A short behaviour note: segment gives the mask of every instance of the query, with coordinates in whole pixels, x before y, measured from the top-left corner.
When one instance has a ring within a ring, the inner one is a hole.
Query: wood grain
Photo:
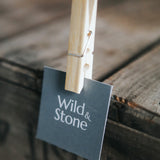
[[[159,84],[160,80],[159,64],[160,54],[160,39],[160,20],[160,10],[159,9],[160,1],[140,0],[130,1],[126,0],[121,1],[103,0],[99,0],[99,6],[96,37],[95,56],[93,78],[101,80],[106,79],[105,83],[110,83],[114,85],[113,93],[104,143],[103,147],[102,160],[136,160],[159,160],[160,136],[160,108],[159,104],[160,100]],[[42,69],[45,64],[61,70],[66,70],[66,58],[68,42],[69,24],[70,20],[68,15],[70,2],[56,0],[52,1],[46,0],[27,1],[23,0],[0,0],[0,26],[1,30],[0,35],[0,129],[0,159],[11,160],[11,159],[22,160],[49,160],[53,159],[58,160],[83,160],[81,158],[50,145],[35,139],[35,135],[38,116],[41,88],[41,84],[43,73]],[[113,73],[114,75],[108,78]]]
[[[53,160],[51,159],[60,160],[64,159],[69,160],[81,160],[83,159],[72,154],[58,148],[52,145],[47,144],[35,139],[36,129],[38,117],[40,98],[40,93],[33,91],[28,88],[24,88],[20,86],[14,84],[10,82],[7,82],[0,78],[0,100],[1,104],[0,121],[0,133],[3,137],[0,141],[1,150],[0,151],[0,157],[6,160],[11,160],[13,157],[17,160],[34,160],[38,159],[43,160]],[[107,124],[106,133],[103,147],[102,160],[109,159],[119,160],[130,159],[144,160],[148,160],[152,157],[154,160],[158,160],[160,158],[158,152],[160,145],[160,141],[159,139],[138,131],[125,126],[116,122],[109,120]],[[29,84],[33,83],[24,78],[24,82]],[[21,77],[16,76],[20,82]]]
[[[157,153],[159,152],[159,144],[160,140],[159,139],[148,135],[133,129],[120,124],[110,120],[108,120],[105,137],[103,148],[102,159],[103,160],[109,159],[114,160],[136,160],[134,159],[141,160],[149,160],[153,158],[154,159],[158,160],[160,157]]]
[[[144,49],[149,45],[156,43],[160,36],[159,24],[157,24],[158,18],[157,12],[152,14],[151,19],[157,19],[157,21],[153,21],[153,23],[149,23],[150,27],[146,27],[145,23],[140,25],[143,27],[137,27],[138,21],[143,21],[142,17],[137,15],[137,22],[136,24],[134,18],[132,18],[133,14],[137,13],[137,7],[133,8],[131,13],[125,14],[122,16],[127,17],[122,19],[121,24],[119,21],[115,21],[114,17],[121,19],[122,15],[114,11],[121,8],[124,9],[125,7],[137,2],[137,1],[128,4],[127,0],[118,4],[111,7],[110,11],[107,12],[107,4],[103,1],[100,3],[104,3],[103,9],[99,10],[97,25],[96,37],[95,48],[95,53],[93,71],[93,79],[100,79],[105,76],[117,69],[127,61],[134,57],[138,57],[140,51]],[[30,31],[25,34],[19,36],[0,45],[0,56],[16,62],[27,66],[31,66],[36,69],[42,69],[44,65],[48,65],[60,70],[66,71],[66,56],[68,47],[69,21],[70,23],[69,17],[60,19],[44,27]],[[156,4],[154,5],[146,10],[144,8],[143,14],[147,16],[149,11],[153,10]],[[138,10],[143,9],[144,3],[140,3],[140,6],[138,6]],[[113,16],[113,22],[111,19]],[[130,19],[130,21],[127,20]],[[124,24],[127,23],[127,25]]]
[[[7,83],[0,79],[0,89],[1,87],[0,96],[1,107],[0,118],[0,135],[4,137],[0,142],[0,148],[1,146],[0,155],[1,159],[9,160],[13,159],[20,160],[37,160],[35,159],[44,160],[52,160],[50,159],[61,160],[65,159],[68,160],[73,160],[76,156],[56,147],[52,145],[47,144],[35,138],[39,106],[40,94],[34,92],[24,88],[15,85],[10,83]]]
[[[109,83],[114,86],[113,93],[115,101],[121,103],[121,106],[126,105],[130,108],[131,108],[136,111],[134,112],[136,113],[132,112],[138,119],[146,121],[151,124],[155,125],[153,130],[152,126],[150,131],[148,131],[149,133],[152,129],[152,131],[154,135],[160,138],[160,131],[158,127],[160,120],[160,89],[159,91],[160,85],[160,69],[159,71],[160,65],[159,61],[160,59],[160,46],[159,46],[146,55],[132,63],[109,78],[104,82]],[[137,124],[136,119],[135,120],[130,117],[130,123],[132,123],[136,128],[136,126],[140,128],[151,128],[148,126],[139,126],[144,124]],[[148,112],[148,114],[144,114],[144,116],[138,116],[138,109],[140,109],[142,113],[143,112]],[[120,121],[125,121],[126,117],[122,117]],[[130,115],[129,113],[129,108],[128,110],[128,114]]]
[[[11,0],[1,0],[0,5],[0,26],[1,30],[0,35],[0,41],[6,40],[7,39],[18,35],[19,34],[31,29],[40,27],[52,21],[57,18],[59,18],[65,16],[67,12],[68,14],[70,11],[70,0],[67,0],[67,4],[65,0],[63,0],[59,1],[55,0],[49,3],[46,0],[45,4],[44,1],[40,0],[32,1],[33,0],[26,1],[28,0],[14,0],[14,2]]]

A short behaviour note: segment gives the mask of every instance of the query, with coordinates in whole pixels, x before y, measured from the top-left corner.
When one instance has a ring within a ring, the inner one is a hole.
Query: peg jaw
[[[76,93],[80,93],[83,87],[84,82],[84,78],[87,78],[92,79],[93,58],[94,45],[95,29],[96,20],[97,8],[97,0],[72,0],[71,22],[70,31],[69,44],[67,60],[67,69],[66,74],[65,89]]]
[[[68,61],[69,65],[67,65],[67,71],[65,85],[65,89],[79,94],[81,91],[83,87],[84,81],[84,77],[90,79],[92,79],[92,70],[93,58],[93,54],[89,54],[86,56],[80,57],[76,57],[68,55],[67,59],[67,63]]]

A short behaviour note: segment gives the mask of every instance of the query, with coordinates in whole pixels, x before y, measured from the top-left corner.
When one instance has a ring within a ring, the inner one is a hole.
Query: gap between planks
[[[136,53],[122,64],[118,66],[111,71],[105,75],[99,78],[98,77],[98,81],[104,82],[102,81],[104,81],[113,75],[117,72],[126,67],[130,64],[134,62],[136,60],[140,58],[146,54],[151,51],[159,45],[160,45],[160,38],[159,38],[156,40],[155,41],[144,48],[140,50],[140,51]]]

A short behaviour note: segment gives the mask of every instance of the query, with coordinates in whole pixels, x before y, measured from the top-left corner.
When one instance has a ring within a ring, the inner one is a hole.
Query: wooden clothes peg
[[[97,12],[97,0],[72,0],[71,22],[70,29],[69,46],[68,50],[67,63],[67,69],[66,74],[65,89],[76,93],[80,93],[83,87],[84,82],[84,78],[87,78],[92,79],[93,58],[94,45],[95,33],[96,18]]]

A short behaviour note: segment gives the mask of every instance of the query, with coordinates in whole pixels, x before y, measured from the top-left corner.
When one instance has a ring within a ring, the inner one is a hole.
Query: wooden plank
[[[35,71],[34,69],[42,69],[43,65],[50,65],[56,68],[60,69],[65,70],[65,66],[66,62],[65,53],[67,53],[67,43],[68,32],[69,28],[62,26],[68,26],[65,24],[69,23],[69,19],[61,19],[60,21],[54,22],[50,25],[41,29],[37,29],[37,32],[33,31],[29,34],[25,34],[13,40],[8,41],[8,43],[3,43],[0,47],[1,56],[3,56],[20,64],[24,64],[31,67]],[[149,24],[153,32],[148,32],[144,25],[144,30],[143,34],[138,35],[142,30],[137,29],[134,31],[135,37],[133,35],[131,40],[130,37],[130,31],[123,31],[121,36],[121,30],[117,31],[118,25],[114,31],[110,29],[104,37],[103,36],[106,31],[103,25],[109,26],[104,18],[100,17],[98,23],[98,24],[102,23],[97,30],[99,38],[98,43],[99,50],[102,50],[101,54],[95,54],[95,60],[94,64],[96,68],[94,70],[94,78],[99,78],[105,74],[107,74],[119,67],[119,65],[123,64],[127,59],[135,56],[141,47],[142,43],[144,46],[152,40],[160,35],[155,36],[157,30],[153,23]],[[157,131],[159,124],[155,123],[151,121],[153,115],[147,111],[143,111],[138,109],[131,110],[127,104],[120,105],[116,100],[112,106],[111,113],[113,114],[110,118],[137,129],[157,137],[160,135]],[[22,80],[17,80],[13,74],[9,71],[11,67],[15,68],[10,62],[9,65],[4,64],[7,75],[2,74],[3,79],[10,81],[10,77],[13,77],[12,82],[19,85],[35,90],[35,85],[38,80],[34,80],[34,76],[29,78],[32,83],[32,85],[26,83]],[[108,47],[115,48],[118,47],[115,53],[110,52],[106,51]],[[124,2],[116,5],[116,7],[124,6],[125,3],[129,2]],[[20,76],[21,74],[17,73],[18,72],[22,73],[19,68],[16,68],[16,74]],[[113,45],[114,40],[115,41],[119,42],[117,46]],[[101,37],[103,37],[102,42],[105,43],[103,47],[101,44]],[[22,75],[23,79],[24,79],[28,76]],[[120,118],[124,115],[128,115],[124,118]],[[132,14],[135,13],[135,9],[133,9]],[[120,25],[121,29],[122,29],[124,25]],[[117,37],[122,37],[123,41],[120,39]],[[125,109],[120,109],[122,105]],[[130,14],[127,14],[123,16],[129,16]],[[153,119],[159,119],[157,116]],[[116,22],[112,23],[110,24],[116,24]],[[138,7],[141,8],[142,4]],[[50,36],[54,34],[54,37]],[[39,72],[41,76],[42,72]],[[147,13],[150,11],[148,9]],[[102,48],[105,46],[107,48]],[[101,14],[101,11],[98,13]],[[125,21],[125,17],[123,21]],[[127,27],[123,28],[127,29]]]
[[[14,159],[19,160],[37,160],[35,159],[44,160],[52,160],[50,159],[60,160],[64,159],[69,160],[75,160],[75,155],[69,153],[52,145],[47,144],[35,138],[37,123],[39,106],[40,94],[34,92],[29,90],[0,80],[0,100],[1,104],[0,115],[0,148],[1,146],[0,153],[0,158],[7,160],[11,160],[14,156]],[[79,157],[77,160],[81,160]]]
[[[102,78],[116,70],[127,61],[131,61],[134,57],[138,57],[145,48],[149,45],[153,45],[160,42],[157,40],[160,36],[160,29],[159,31],[160,24],[158,23],[160,14],[157,14],[158,10],[152,13],[150,18],[148,15],[148,11],[150,14],[153,10],[159,3],[159,1],[150,2],[149,4],[152,4],[150,8],[145,9],[145,1],[139,2],[135,1],[131,2],[125,1],[119,4],[117,0],[112,7],[112,2],[105,3],[105,1],[101,1],[100,5],[104,8],[99,10],[97,25],[94,66],[93,77],[95,79],[102,79]],[[8,40],[7,42],[1,43],[0,48],[0,56],[16,62],[27,66],[31,66],[35,69],[42,69],[44,65],[48,65],[61,70],[65,71],[66,67],[66,58],[68,41],[69,25],[69,18],[63,18],[65,19],[60,19],[45,27],[34,30],[30,32],[17,37],[12,40]],[[146,18],[144,21],[142,16],[139,16],[137,11],[143,10],[144,17],[148,16],[148,19],[154,20],[151,23],[146,24]],[[125,13],[120,14],[121,10],[125,10]],[[115,17],[121,20],[116,22]],[[137,15],[136,19],[132,17]],[[131,6],[132,10],[128,10]]]
[[[153,158],[153,159],[158,160],[160,157],[159,153],[158,155],[159,149],[160,139],[153,137],[133,129],[120,124],[110,120],[108,120],[105,137],[103,148],[103,152],[102,154],[103,158],[101,159],[106,160],[107,159],[119,160],[149,160]]]
[[[143,105],[142,104],[143,108],[140,106],[134,105],[134,103],[128,99],[123,97],[123,95],[119,95],[115,93],[116,89],[121,85],[118,85],[123,83],[119,82],[114,88],[111,105],[110,111],[109,118],[120,123],[136,129],[156,137],[160,138],[160,127],[159,123],[160,119],[159,115],[156,114],[151,111],[153,110],[146,110],[145,106]],[[41,87],[42,71],[30,69],[31,68],[24,67],[18,64],[2,59],[1,58],[0,69],[0,79],[7,82],[11,83],[17,86],[22,86],[20,87],[24,88],[40,93],[41,89]],[[154,58],[158,63],[158,57]],[[121,88],[120,92],[123,94],[122,90],[125,88]],[[152,96],[152,91],[150,91],[150,94],[147,94]],[[110,79],[106,82],[110,83]],[[153,106],[150,103],[149,106]],[[150,63],[146,62],[151,65],[151,61]],[[127,71],[130,72],[130,70]],[[127,86],[124,87],[127,88]],[[126,92],[128,92],[127,89]],[[153,91],[155,90],[154,88]],[[154,95],[157,93],[153,94]]]
[[[43,160],[42,156],[47,156],[52,159],[53,157],[61,160],[65,157],[69,159],[75,159],[74,155],[70,155],[69,153],[65,152],[54,147],[54,149],[50,146],[44,144],[34,139],[35,135],[35,129],[36,125],[39,106],[40,90],[41,90],[39,81],[41,81],[41,77],[42,75],[33,70],[29,68],[23,68],[23,67],[7,61],[1,60],[0,72],[1,77],[0,78],[1,83],[0,87],[1,89],[0,94],[1,110],[0,114],[1,124],[3,123],[7,127],[8,122],[13,130],[7,137],[2,135],[1,143],[2,149],[0,153],[1,158],[5,156],[7,160],[11,159],[11,157],[16,157],[17,160],[21,159],[23,160],[25,156],[32,160],[35,157]],[[106,130],[107,137],[104,143],[103,150],[103,160],[107,159],[105,158],[119,160],[128,159],[128,157],[132,157],[132,159],[149,160],[151,157],[157,160],[159,159],[159,154],[157,154],[159,147],[159,125],[155,123],[153,119],[157,119],[157,122],[159,122],[158,117],[145,111],[141,108],[127,106],[127,101],[121,98],[117,102],[118,98],[113,96],[110,110],[109,115],[110,119],[117,121],[119,123],[112,122],[107,124],[111,126]],[[159,52],[151,52],[152,54],[148,59],[155,59],[158,63]],[[137,130],[132,129],[120,124],[124,124],[137,129]],[[138,130],[145,132],[149,129],[148,135],[144,133],[137,131]],[[13,144],[17,151],[18,152],[14,152],[12,144]],[[142,58],[144,62],[144,57],[148,57],[148,54],[137,61],[140,61]],[[151,58],[154,54],[158,58]],[[6,138],[5,147],[4,145],[4,140]],[[154,66],[158,65],[156,63]],[[18,145],[14,145],[18,143],[19,141]],[[146,66],[145,63],[142,63]],[[149,136],[151,135],[156,137]],[[29,134],[31,131],[31,135]],[[48,154],[46,153],[48,150]]]
[[[52,145],[47,144],[35,139],[36,128],[37,124],[39,107],[40,99],[40,93],[33,91],[28,88],[24,88],[21,86],[16,85],[10,82],[3,81],[3,79],[0,79],[0,100],[1,104],[0,121],[0,144],[1,148],[0,153],[0,157],[5,158],[5,160],[9,160],[13,158],[13,157],[17,160],[34,160],[38,159],[43,160],[52,160],[50,159],[60,160],[64,159],[69,160],[82,160],[82,158],[76,156],[58,148]],[[155,160],[159,160],[160,156],[158,153],[157,155],[160,145],[160,140],[157,138],[148,135],[138,131],[117,123],[113,121],[109,120],[107,126],[104,144],[103,147],[102,160],[111,159],[118,160],[131,159],[144,160],[148,160],[152,158]],[[32,84],[32,82],[27,79],[23,79],[25,83]],[[20,82],[21,76],[16,76],[16,72],[12,71]],[[33,74],[31,70],[31,75]]]
[[[160,65],[159,61],[160,59],[160,45],[146,55],[132,63],[109,78],[105,82],[113,85],[114,87],[113,92],[115,103],[119,104],[118,109],[119,107],[119,119],[116,120],[131,127],[138,129],[142,131],[160,138],[160,129],[158,129],[160,125],[160,89],[159,91],[160,85],[160,69],[159,71]],[[125,113],[126,117],[121,116]]]
[[[11,0],[1,0],[0,5],[0,26],[1,30],[0,35],[0,41],[5,40],[8,38],[13,37],[18,34],[24,32],[24,31],[39,27],[54,20],[54,19],[59,18],[64,16],[68,13],[70,12],[70,0],[66,2],[65,0],[57,1],[59,0],[53,0],[52,2],[40,0],[35,1],[19,0],[14,0],[14,2]]]
[[[11,61],[1,59],[0,76],[0,93],[1,111],[0,113],[1,125],[5,126],[9,123],[11,127],[5,127],[4,133],[9,131],[8,135],[1,133],[0,141],[0,146],[2,146],[2,150],[0,150],[0,157],[4,157],[8,160],[14,157],[18,160],[29,159],[33,160],[38,159],[57,159],[76,159],[74,156],[57,149],[47,149],[48,144],[41,147],[41,142],[34,141],[34,136],[35,130],[33,129],[36,125],[37,116],[38,112],[40,88],[41,85],[42,71],[37,71],[37,69],[42,69],[43,65],[46,64],[61,69],[65,69],[66,60],[65,55],[67,51],[67,47],[66,43],[69,29],[63,27],[70,23],[68,18],[64,18],[45,27],[20,36],[12,40],[0,44],[0,56],[19,63],[16,64]],[[107,81],[115,86],[114,94],[112,101],[109,115],[110,119],[119,122],[117,123],[111,121],[110,132],[108,131],[109,136],[108,141],[103,144],[108,147],[104,147],[103,158],[122,160],[123,159],[135,159],[144,160],[151,159],[160,160],[158,152],[159,146],[160,125],[159,108],[158,106],[158,112],[149,110],[154,106],[157,106],[159,92],[158,89],[159,85],[154,80],[158,81],[159,70],[156,65],[159,67],[158,61],[159,55],[159,48],[152,52],[129,66],[128,72],[125,68],[119,72]],[[94,77],[98,79],[116,69],[129,59],[134,57],[138,57],[141,49],[146,48],[147,44],[155,43],[159,36],[158,11],[156,9],[158,5],[158,0],[154,3],[147,1],[147,3],[134,1],[124,1],[121,3],[115,2],[113,6],[110,0],[111,10],[105,11],[108,7],[104,4],[104,10],[99,12],[100,16],[97,28],[97,50],[99,54],[95,54],[95,62]],[[142,18],[144,16],[151,18],[152,23],[146,25],[147,20]],[[130,88],[129,83],[135,81],[139,84],[135,84]],[[136,16],[139,11],[143,11],[143,16]],[[135,2],[139,4],[138,9],[134,6]],[[144,106],[142,102],[147,100],[147,104]],[[125,90],[123,81],[129,84],[125,85]],[[154,10],[151,17],[148,15]],[[150,76],[149,77],[144,79],[144,75]],[[120,14],[122,9],[126,11]],[[141,66],[143,72],[139,71]],[[129,74],[131,69],[133,75]],[[118,12],[113,12],[115,8]],[[147,9],[143,10],[144,5]],[[144,99],[149,96],[150,99]],[[152,89],[147,86],[151,85]],[[131,6],[132,10],[128,10]],[[118,18],[122,20],[118,22]],[[121,86],[120,90],[116,90]],[[129,94],[127,88],[130,89]],[[152,99],[154,95],[156,99]],[[142,92],[142,87],[145,92]],[[1,132],[4,130],[0,129]],[[41,150],[43,147],[44,151]],[[128,76],[132,78],[127,78]]]
[[[25,67],[22,66],[13,62],[7,61],[9,60],[0,59],[0,79],[4,81],[9,82],[15,85],[20,86],[24,88],[26,88],[36,92],[41,92],[37,90],[37,87],[38,83],[40,88],[41,83],[40,85],[38,81],[38,77],[42,77],[42,72],[38,71],[36,71],[32,69]],[[27,83],[26,81],[27,79]]]

